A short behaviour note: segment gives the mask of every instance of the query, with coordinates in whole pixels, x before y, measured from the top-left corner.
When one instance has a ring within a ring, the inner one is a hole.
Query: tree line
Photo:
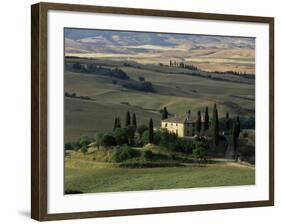
[[[195,66],[190,64],[187,64],[183,62],[177,62],[175,59],[174,61],[170,60],[170,64],[169,62],[170,67],[175,67],[187,69],[196,71],[199,69]]]

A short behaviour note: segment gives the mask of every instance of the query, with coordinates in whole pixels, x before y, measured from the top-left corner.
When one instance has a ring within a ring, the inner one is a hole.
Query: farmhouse
[[[191,117],[190,114],[191,113],[186,113],[180,116],[171,117],[161,121],[161,128],[165,128],[166,129],[170,132],[176,133],[179,137],[192,136],[194,136],[196,133],[196,119]],[[201,118],[201,122],[203,123],[204,121],[203,115]]]

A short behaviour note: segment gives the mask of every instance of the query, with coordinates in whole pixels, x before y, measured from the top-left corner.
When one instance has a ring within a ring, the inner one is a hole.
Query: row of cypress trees
[[[134,113],[132,114],[132,118],[131,120],[131,115],[129,111],[127,111],[126,116],[125,123],[125,127],[131,126],[131,125],[135,127],[137,127],[137,123],[136,114]],[[116,130],[117,128],[121,128],[122,124],[121,126],[121,121],[120,117],[115,117],[113,130]]]
[[[137,123],[136,114],[134,113],[132,114],[132,118],[131,119],[131,115],[130,111],[127,111],[125,121],[125,127],[127,128],[131,126],[133,126],[135,129],[135,131],[137,127]],[[153,120],[154,119],[150,118],[148,127],[149,135],[149,143],[153,143],[154,135],[154,129]],[[115,117],[113,130],[114,132],[117,128],[121,128],[121,122],[120,117]]]

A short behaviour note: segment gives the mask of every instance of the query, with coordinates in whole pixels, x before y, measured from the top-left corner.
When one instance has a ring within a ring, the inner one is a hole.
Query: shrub
[[[106,147],[104,148],[110,147],[116,145],[116,141],[113,135],[111,134],[107,134],[103,135],[103,137],[101,141],[101,146]]]
[[[169,132],[165,129],[166,130],[158,131],[157,132],[157,137],[155,139],[155,144],[159,145],[168,149],[173,149],[174,147],[175,142],[178,138],[178,137],[175,133],[171,133]]]
[[[137,131],[142,137],[142,135],[144,132],[144,131],[148,130],[148,127],[145,125],[141,125],[137,127]]]
[[[144,154],[145,159],[149,159],[148,160],[153,158],[153,154],[154,155],[152,151],[150,150],[146,150],[145,149]]]
[[[79,142],[72,142],[71,144],[71,148],[76,151],[80,149],[81,148],[81,144],[80,146]]]
[[[110,75],[116,78],[124,80],[128,80],[130,78],[123,70],[116,68],[112,70],[111,71]]]
[[[140,156],[140,152],[138,150],[134,149],[133,150],[130,146],[126,145],[123,145],[117,148],[116,149],[113,157],[116,162],[120,162]]]
[[[129,125],[131,126],[127,126],[126,129],[126,133],[129,146],[130,145],[134,145],[135,131],[136,130],[135,126]]]
[[[102,147],[103,134],[99,133],[98,132],[95,136],[95,143],[98,148],[98,150],[101,145]]]
[[[143,143],[144,144],[148,144],[149,142],[149,130],[145,130],[142,135],[141,138],[141,139]]]
[[[89,137],[87,136],[82,136],[79,141],[79,143],[81,146],[85,146],[83,145],[88,146],[91,142],[91,141]]]
[[[65,143],[64,145],[64,149],[67,150],[72,150],[72,146],[71,143]]]
[[[83,145],[81,149],[81,152],[84,154],[86,154],[88,150],[88,149],[87,145]]]
[[[139,91],[148,92],[155,92],[155,91],[151,82],[143,82],[139,83],[124,83],[122,86],[122,87],[135,90]]]
[[[121,145],[129,143],[128,142],[126,131],[126,129],[122,128],[117,128],[114,130],[114,134],[115,140],[117,145]]]
[[[205,163],[208,154],[208,150],[209,148],[207,142],[199,141],[198,140],[195,144],[195,146],[193,150],[192,149],[192,153],[193,157],[199,161],[204,161]]]

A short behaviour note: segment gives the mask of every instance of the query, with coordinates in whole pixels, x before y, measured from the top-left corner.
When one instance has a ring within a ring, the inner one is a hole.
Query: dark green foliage
[[[219,128],[218,115],[218,111],[216,105],[217,104],[214,104],[213,113],[212,127],[213,131],[213,145],[216,146],[218,145],[219,141]]]
[[[168,112],[166,107],[164,107],[162,111],[162,120],[164,120],[168,118]]]
[[[114,132],[114,135],[117,146],[118,145],[128,144],[127,132],[125,128],[116,128]]]
[[[113,135],[111,134],[105,134],[105,136],[104,134],[101,142],[101,146],[105,147],[106,148],[113,146],[117,145],[116,144],[116,141]]]
[[[240,122],[239,116],[237,116],[237,117],[233,119],[232,124],[232,141],[235,154],[237,154],[237,142],[241,131]]]
[[[64,145],[64,149],[67,150],[72,150],[72,144],[70,143],[65,143]]]
[[[189,140],[189,141],[183,138],[179,138],[175,141],[174,146],[174,150],[178,152],[189,153],[193,152],[192,151],[193,142]]]
[[[65,92],[65,97],[78,98],[78,99],[89,100],[94,101],[96,100],[88,96],[79,96],[75,93],[71,93]]]
[[[113,157],[115,162],[122,162],[136,157],[140,156],[140,152],[138,150],[134,149],[127,145],[121,145],[123,146],[118,146],[115,151]]]
[[[241,131],[241,127],[240,120],[239,116],[236,117],[237,125],[237,138],[238,138]]]
[[[85,154],[87,153],[88,149],[89,148],[85,145],[82,145],[81,150],[82,153]]]
[[[146,130],[142,133],[141,139],[143,144],[148,144],[149,142],[149,130],[148,129]]]
[[[141,125],[137,127],[137,131],[140,135],[141,137],[145,131],[149,129],[148,128],[146,125]]]
[[[240,117],[239,115],[240,129],[255,129],[255,117],[253,116],[244,116]],[[227,130],[226,123],[226,116],[224,117],[219,119],[219,127],[222,129]],[[232,120],[234,119],[229,118],[229,130],[227,131],[231,131],[232,129]]]
[[[97,70],[97,66],[93,64],[88,64],[87,67],[88,72],[95,72]]]
[[[150,118],[149,125],[149,143],[153,143],[154,133],[153,122],[152,118]]]
[[[113,76],[115,78],[126,80],[128,80],[130,78],[123,70],[116,68],[112,70],[111,71],[111,76]]]
[[[130,126],[132,125],[126,127],[126,133],[128,141],[128,144],[132,146],[134,145],[135,141],[134,142],[135,136],[135,126]]]
[[[196,129],[199,136],[201,129],[202,125],[201,118],[201,113],[202,112],[198,111],[196,123]]]
[[[108,76],[114,78],[120,79],[123,80],[127,80],[131,78],[122,70],[117,68],[112,69],[103,67],[104,66],[97,66],[93,64],[89,63],[85,63],[81,64],[78,62],[74,62],[76,63],[72,63],[72,68],[69,64],[68,62],[66,65],[66,69],[69,70],[76,72],[89,73],[93,73],[97,75]]]
[[[203,147],[199,146],[197,147],[194,149],[193,149],[192,153],[193,157],[197,159],[199,161],[206,161],[207,154],[207,150]]]
[[[131,125],[131,118],[130,113],[131,112],[127,111],[126,116],[126,121],[125,125],[126,127],[130,125]]]
[[[192,70],[196,71],[199,69],[195,66],[190,64],[187,64],[183,62],[179,62],[170,60],[170,67],[176,67]]]
[[[82,146],[87,146],[91,143],[91,139],[87,136],[82,136],[79,141],[79,144]]]
[[[198,161],[203,162],[201,161],[205,162],[208,154],[209,146],[207,142],[203,140],[198,141],[194,142],[194,144],[192,152],[193,157],[197,159]]]
[[[113,130],[114,132],[117,128],[121,128],[121,122],[119,117],[116,117],[114,121],[114,125]]]
[[[79,142],[72,142],[71,145],[72,149],[76,151],[80,149],[81,148],[81,144],[80,146]]]
[[[232,125],[232,141],[234,153],[234,159],[237,159],[237,141],[239,136],[239,132],[240,132],[238,123],[237,118],[233,120]]]
[[[135,83],[131,82],[125,83],[121,86],[128,89],[138,90],[136,91],[151,92],[155,92],[155,91],[151,82],[145,81],[146,82],[141,82]]]
[[[227,111],[225,119],[225,129],[226,131],[230,131],[231,125],[231,121],[229,117],[229,113]]]
[[[207,106],[205,110],[204,121],[204,131],[207,131],[209,128],[209,119],[208,108]]]
[[[170,148],[171,144],[173,144],[177,139],[178,138],[176,134],[172,132],[169,132],[165,129],[161,130],[157,130],[155,133],[154,144],[159,145],[162,147],[166,148]]]
[[[137,126],[137,122],[135,113],[133,113],[132,124],[136,129]]]
[[[252,164],[255,164],[255,146],[251,145],[245,145],[241,147],[240,146],[237,150],[237,153],[239,157],[240,160],[245,161]]]
[[[145,159],[148,159],[149,160],[153,158],[153,152],[150,150],[146,150],[145,149],[144,154]]]
[[[145,80],[145,78],[141,76],[137,79],[139,79],[139,81],[144,82]]]
[[[75,62],[73,65],[73,70],[76,71],[81,71],[82,67],[80,63],[79,62]]]
[[[99,150],[100,146],[102,146],[103,136],[103,134],[99,133],[97,135],[96,133],[95,139],[95,143]]]
[[[117,127],[117,118],[115,116],[114,122],[113,131],[115,131]]]
[[[165,129],[163,130],[157,130],[154,134],[154,144],[157,145],[158,145],[169,150],[170,151],[174,151],[187,153],[191,153],[192,149],[192,144],[191,146],[192,141],[191,140],[187,140],[183,138],[179,138],[175,133],[169,132]]]
[[[240,118],[239,116],[240,128],[243,129],[255,129],[255,117],[251,116],[249,117],[242,117]]]
[[[65,143],[64,145],[64,149],[67,150],[73,150],[77,151],[78,150],[84,145],[88,146],[87,145],[91,142],[90,141],[86,141],[85,139],[85,143],[82,139],[82,137],[80,140],[69,143]]]

